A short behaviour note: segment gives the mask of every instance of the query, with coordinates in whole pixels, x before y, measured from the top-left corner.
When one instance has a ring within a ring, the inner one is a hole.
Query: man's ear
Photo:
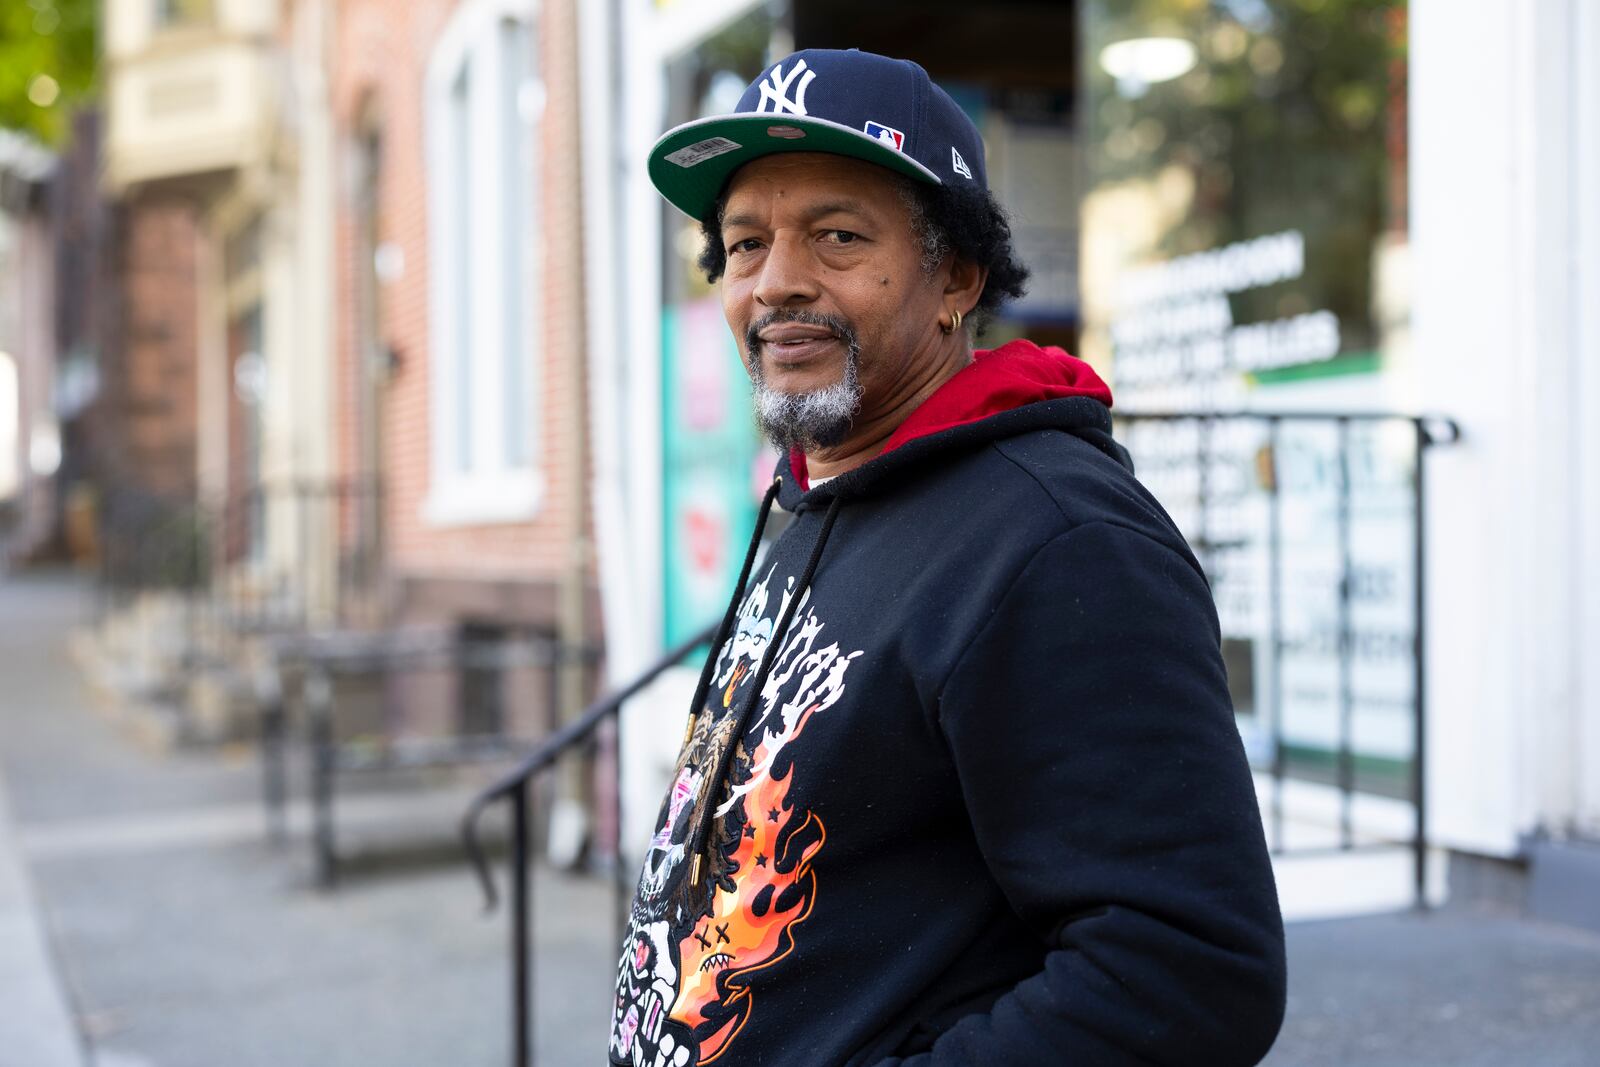
[[[988,269],[958,256],[951,256],[948,263],[944,293],[948,303],[961,311],[963,315],[969,315],[980,299],[987,281]]]

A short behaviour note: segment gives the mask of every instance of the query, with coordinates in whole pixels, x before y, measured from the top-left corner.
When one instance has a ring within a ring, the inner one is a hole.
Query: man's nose
[[[775,237],[764,258],[753,296],[757,302],[766,307],[778,307],[790,304],[811,302],[817,295],[815,263],[805,236],[781,234]]]

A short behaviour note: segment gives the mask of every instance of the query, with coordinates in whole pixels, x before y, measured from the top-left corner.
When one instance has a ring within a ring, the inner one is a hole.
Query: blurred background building
[[[13,559],[66,555],[101,567],[110,604],[93,659],[111,683],[170,709],[174,736],[210,741],[255,736],[275,633],[325,640],[428,630],[473,644],[534,638],[559,651],[540,680],[421,668],[377,678],[375,728],[536,739],[593,696],[595,651],[615,685],[719,613],[771,461],[750,426],[747,382],[712,288],[693,269],[700,229],[661,202],[644,175],[647,149],[666,127],[728,108],[764,66],[796,47],[857,47],[918,60],[978,122],[1033,285],[984,335],[985,346],[1023,335],[1082,354],[1113,382],[1122,437],[1212,573],[1242,736],[1257,767],[1288,909],[1307,915],[1404,904],[1420,893],[1522,878],[1553,913],[1599,923],[1600,859],[1600,454],[1600,10],[1579,0],[1089,0],[849,4],[830,0],[104,0],[98,90],[32,106],[79,109],[48,150],[18,134],[0,141],[0,522]],[[682,669],[629,705],[621,729],[623,842],[645,842],[678,740],[694,672]],[[578,770],[558,790],[576,840],[619,815]]]
[[[57,163],[52,154],[28,138],[0,128],[0,562],[8,555],[27,555],[49,534],[55,505],[53,477],[60,463],[60,436],[49,394],[56,370],[55,273],[56,254],[46,196],[47,182]]]

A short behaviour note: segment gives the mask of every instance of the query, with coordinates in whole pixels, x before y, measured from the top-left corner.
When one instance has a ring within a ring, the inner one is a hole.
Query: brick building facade
[[[199,210],[191,199],[160,192],[134,197],[118,205],[113,214],[112,275],[117,281],[115,300],[106,321],[109,334],[102,356],[99,404],[94,417],[98,427],[98,472],[104,484],[136,489],[167,499],[190,497],[195,491],[198,397],[198,302],[197,255],[201,238]]]
[[[399,625],[442,625],[480,634],[525,633],[593,641],[599,633],[587,506],[575,6],[572,0],[527,4],[504,0],[351,0],[336,6],[329,67],[336,147],[334,450],[339,477],[382,485],[380,518],[347,515],[346,549],[378,555],[388,579],[389,619]],[[570,711],[581,701],[588,683],[566,671],[559,703]],[[515,702],[518,717],[550,722],[550,697]],[[421,679],[420,704],[445,695]]]

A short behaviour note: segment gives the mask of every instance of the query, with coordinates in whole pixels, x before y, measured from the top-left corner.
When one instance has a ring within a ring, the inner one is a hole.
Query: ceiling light
[[[1140,97],[1148,86],[1178,78],[1195,67],[1199,56],[1193,42],[1175,37],[1145,37],[1122,40],[1106,45],[1099,54],[1100,67],[1117,81],[1119,90],[1124,96]]]

